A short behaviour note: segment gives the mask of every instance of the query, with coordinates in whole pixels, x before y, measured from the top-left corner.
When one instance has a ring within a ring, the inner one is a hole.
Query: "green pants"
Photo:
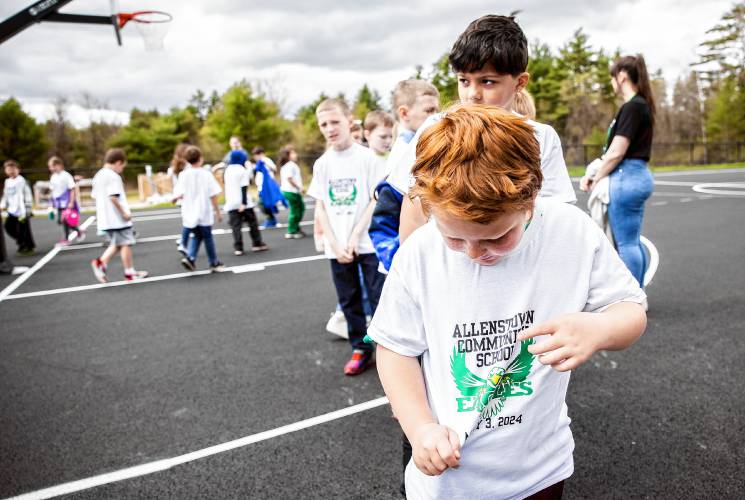
[[[283,194],[287,200],[289,205],[288,228],[288,233],[291,234],[299,232],[299,224],[303,217],[305,210],[305,204],[302,195],[298,193],[283,191]]]

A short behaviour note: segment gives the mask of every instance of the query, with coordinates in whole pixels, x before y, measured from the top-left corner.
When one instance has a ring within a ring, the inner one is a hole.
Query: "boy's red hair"
[[[530,209],[541,187],[542,177],[539,144],[532,127],[521,117],[495,106],[457,105],[449,109],[440,121],[424,131],[416,147],[416,160],[412,173],[416,181],[410,192],[411,196],[419,196],[425,209],[436,207],[452,216],[468,221],[485,224],[493,222],[496,217],[507,212]]]

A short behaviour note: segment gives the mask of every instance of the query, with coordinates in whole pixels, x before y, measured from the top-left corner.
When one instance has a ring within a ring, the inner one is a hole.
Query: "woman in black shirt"
[[[608,208],[608,217],[619,256],[642,286],[643,278],[647,265],[646,258],[640,239],[645,202],[651,196],[653,189],[653,178],[646,164],[650,158],[655,115],[655,104],[645,63],[641,55],[622,57],[613,64],[610,70],[614,92],[623,96],[624,102],[609,127],[601,165],[594,177],[582,179],[580,187],[585,192],[605,176],[610,176],[610,202]]]

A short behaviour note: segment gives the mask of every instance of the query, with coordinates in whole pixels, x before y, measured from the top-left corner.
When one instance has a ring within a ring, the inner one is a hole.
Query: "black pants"
[[[362,303],[362,287],[358,265],[362,270],[365,285],[367,288],[372,315],[374,314],[378,304],[384,281],[385,276],[378,272],[378,260],[375,254],[363,254],[356,257],[352,263],[342,264],[335,259],[331,260],[332,277],[337,293],[338,300],[348,324],[349,334],[349,340],[352,348],[369,352],[373,351],[373,346],[364,342],[364,338],[366,334],[366,319]]]
[[[229,224],[232,230],[234,246],[235,250],[243,251],[243,240],[241,230],[244,222],[248,225],[253,246],[261,246],[264,244],[258,226],[257,218],[253,208],[246,208],[242,213],[237,210],[229,211]]]
[[[30,215],[22,222],[16,216],[8,214],[5,224],[5,229],[10,237],[16,240],[18,247],[18,251],[30,251],[35,249],[35,245],[30,225]]]
[[[64,233],[65,239],[68,239],[70,234],[72,231],[78,229],[68,225],[67,222],[64,222],[62,216],[63,209],[62,208],[58,208],[57,215],[57,220],[58,224],[62,225]]]
[[[260,203],[260,208],[262,212],[265,216],[266,217],[266,221],[276,225],[277,222],[276,217],[274,212],[271,208],[266,206],[262,203]]]

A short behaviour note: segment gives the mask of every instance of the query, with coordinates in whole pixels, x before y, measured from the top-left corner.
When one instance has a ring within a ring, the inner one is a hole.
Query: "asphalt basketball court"
[[[348,343],[325,332],[324,326],[336,303],[327,261],[314,251],[312,238],[285,241],[282,228],[262,232],[271,250],[234,258],[227,223],[217,224],[216,245],[227,270],[216,274],[183,272],[174,242],[181,230],[176,209],[137,213],[134,224],[140,238],[134,249],[135,265],[152,273],[144,282],[96,284],[88,262],[103,251],[93,225],[85,242],[57,251],[53,246],[62,231],[48,219],[34,218],[32,227],[41,253],[35,257],[14,260],[33,269],[19,285],[17,276],[0,276],[0,399],[0,498],[26,494],[28,499],[64,495],[74,498],[397,498],[400,475],[400,430],[392,417],[374,369],[356,377],[344,377],[342,367],[349,355]],[[745,394],[742,390],[745,323],[745,170],[656,174],[655,193],[648,203],[644,231],[660,252],[660,267],[650,287],[649,330],[636,345],[623,353],[601,352],[573,374],[567,399],[576,443],[574,476],[566,483],[565,498],[728,498],[745,489]],[[112,261],[109,279],[118,280],[121,262]],[[207,261],[202,253],[196,265],[205,271]]]

